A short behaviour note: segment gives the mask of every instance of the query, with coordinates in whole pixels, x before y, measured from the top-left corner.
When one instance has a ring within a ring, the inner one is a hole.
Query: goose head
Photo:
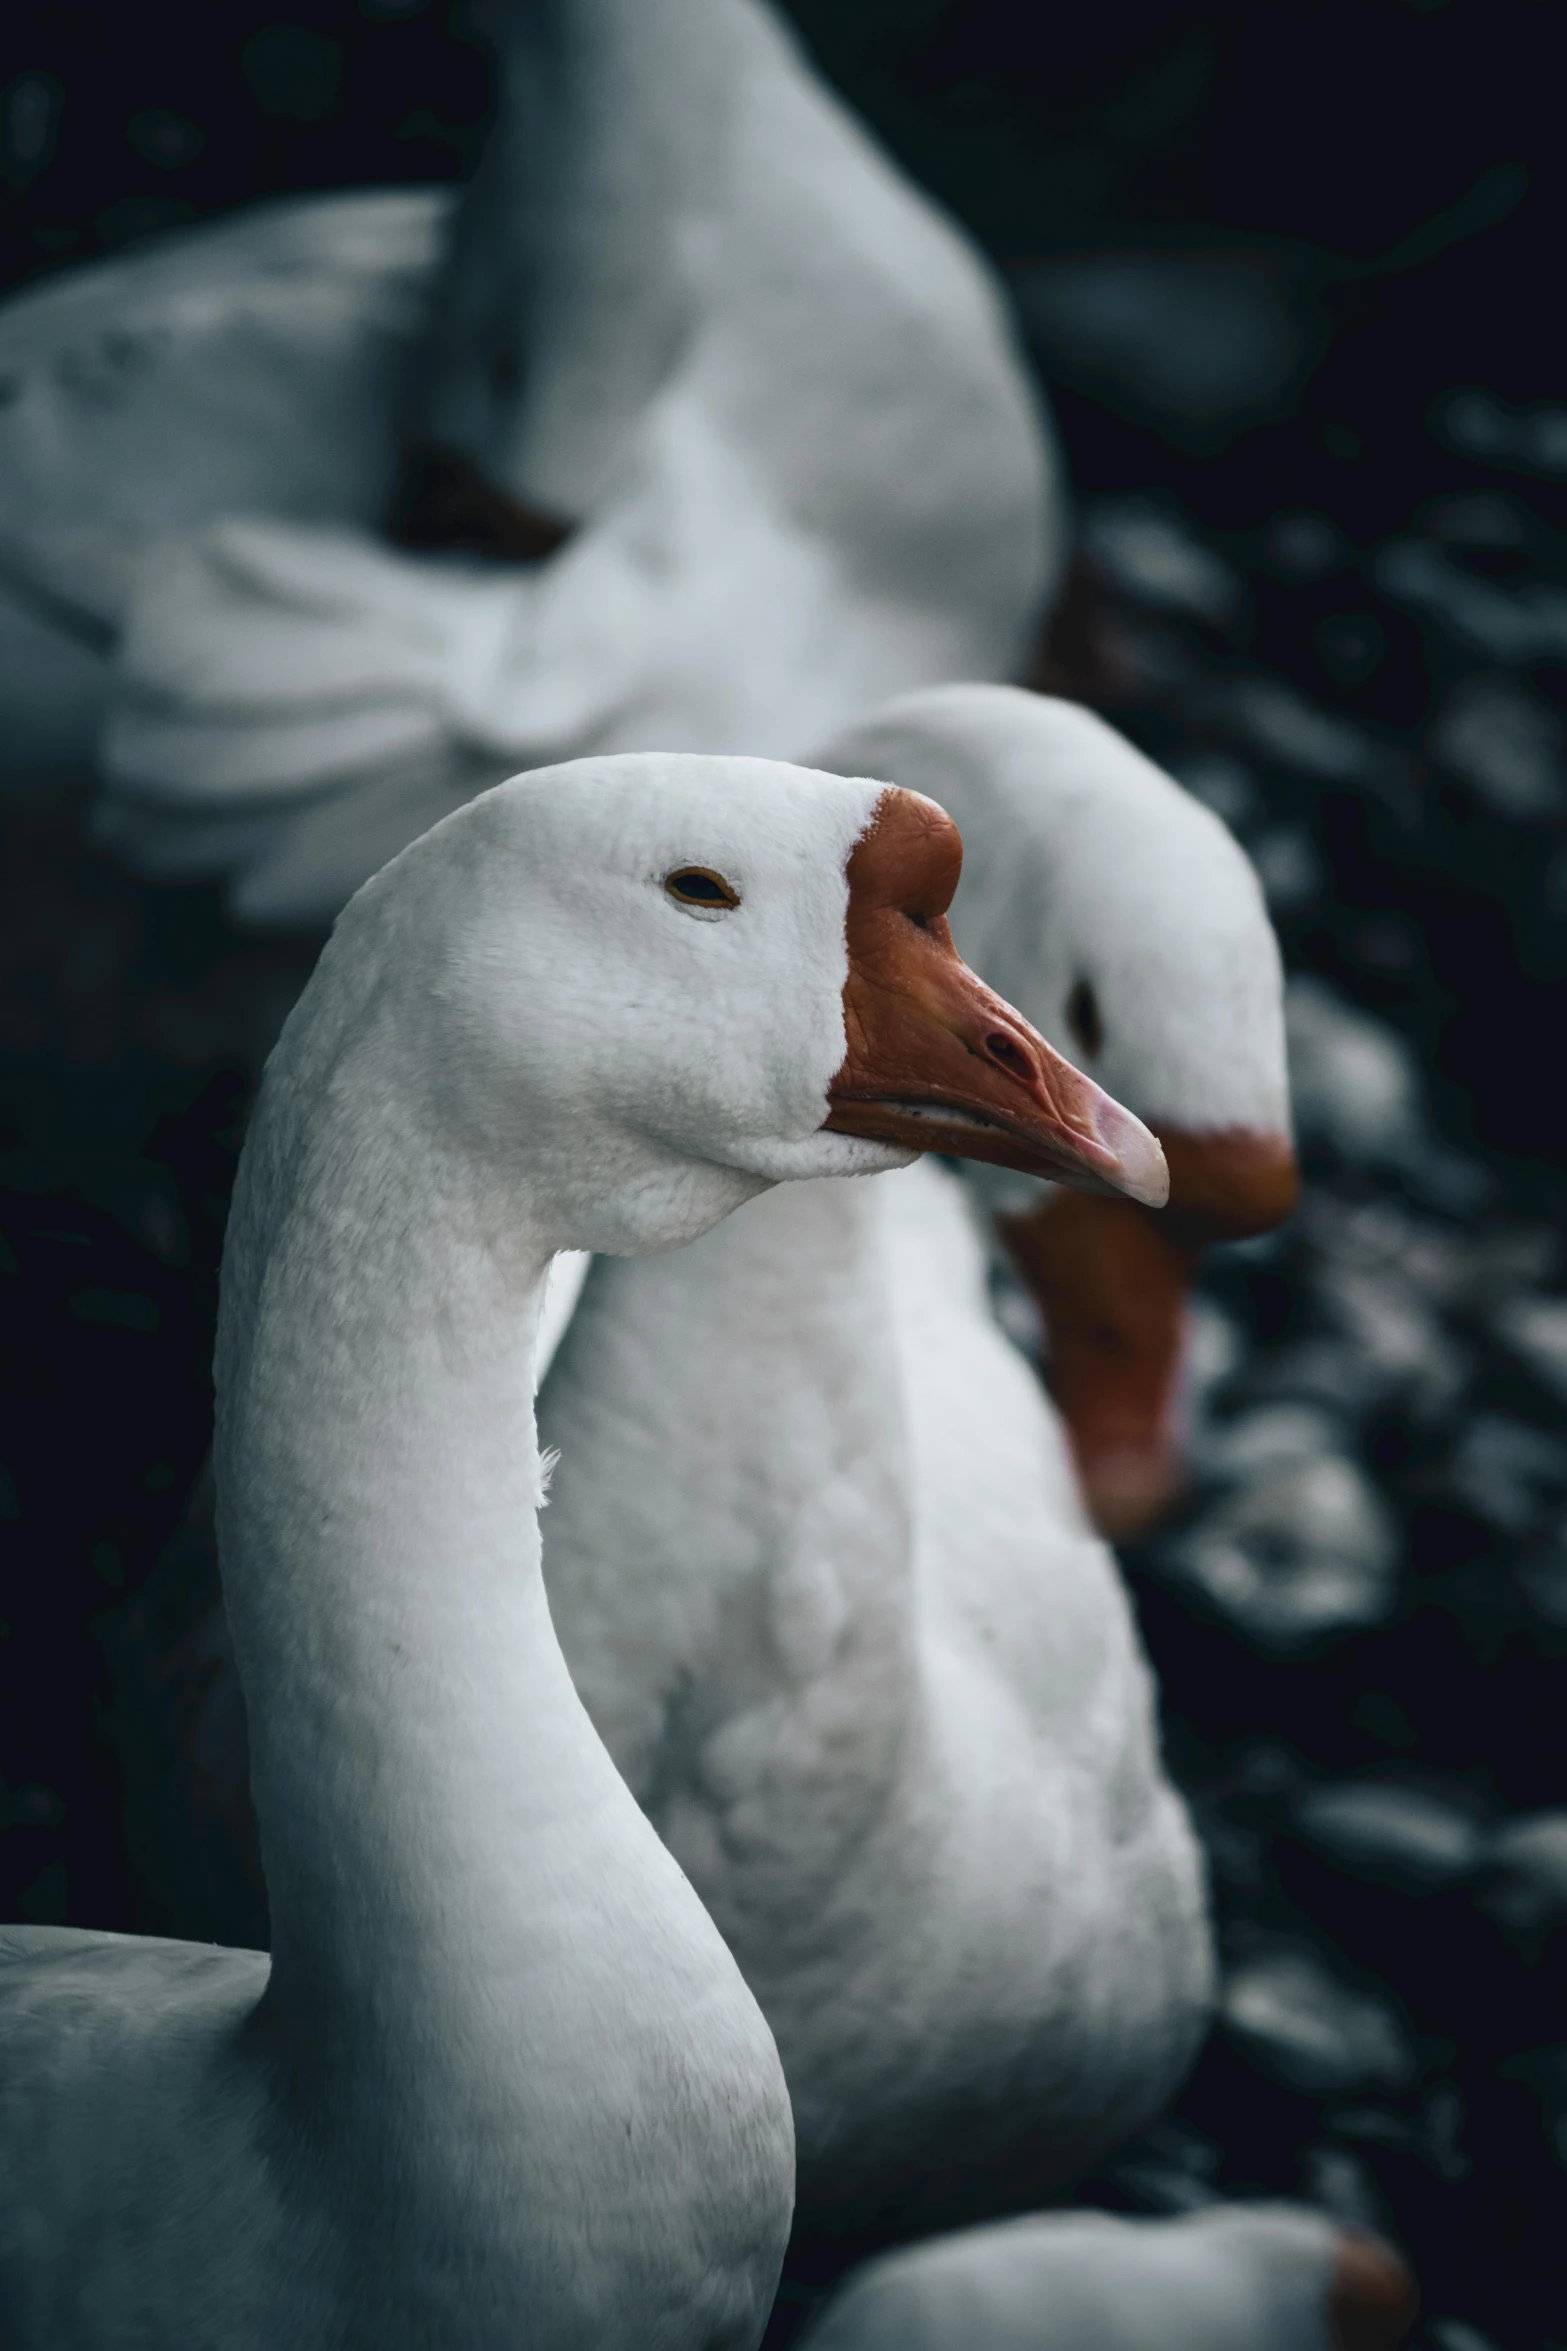
[[[946,916],[961,875],[963,844],[948,813],[921,795],[898,789],[884,791],[846,866],[848,973],[844,989],[846,1055],[829,1088],[828,1128],[918,1150],[933,1148],[983,1164],[1157,1207],[1167,1198],[1168,1178],[1162,1154],[1144,1127],[1069,1063],[961,961]]]
[[[961,950],[999,985],[1050,1043],[1144,1118],[1163,1145],[1170,1183],[1166,1206],[1066,1193],[980,1173],[986,1200],[1046,1322],[1052,1386],[1068,1425],[1087,1500],[1102,1530],[1120,1537],[1139,1531],[1181,1484],[1180,1387],[1187,1293],[1203,1246],[1268,1230],[1291,1211],[1297,1182],[1290,1128],[1278,950],[1253,868],[1222,823],[1094,715],[1079,706],[1003,686],[952,686],[906,696],[857,724],[817,756],[823,767],[879,773],[939,800],[962,828],[966,861],[952,916]]]
[[[746,758],[652,753],[605,756],[516,777],[459,810],[392,861],[347,907],[322,961],[311,1036],[289,1046],[295,1068],[353,1052],[356,1088],[383,1086],[398,1149],[419,1150],[460,1211],[518,1242],[518,1191],[526,1197],[525,1237],[543,1248],[638,1253],[684,1244],[773,1182],[897,1167],[931,1145],[1149,1202],[1164,1197],[1163,1155],[1146,1129],[1064,1059],[960,961],[944,919],[962,860],[956,828],[940,808],[895,787]]]

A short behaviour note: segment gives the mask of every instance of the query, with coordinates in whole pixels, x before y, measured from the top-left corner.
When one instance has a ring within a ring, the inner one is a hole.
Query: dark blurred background
[[[1563,9],[1549,0],[1112,0],[1071,12],[1009,0],[794,0],[789,12],[825,75],[1000,264],[1057,419],[1078,506],[1079,556],[1047,674],[1102,706],[1232,822],[1258,862],[1293,973],[1307,1206],[1291,1232],[1215,1262],[1193,1371],[1197,1483],[1185,1516],[1127,1563],[1165,1689],[1169,1745],[1208,1838],[1229,1976],[1222,2025],[1178,2116],[1091,2189],[1132,2208],[1170,2209],[1218,2191],[1301,2193],[1404,2236],[1423,2272],[1437,2351],[1567,2342],[1560,2241],[1567,2151],[1567,1831],[1559,1723],[1567,1647],[1567,1369],[1561,1037],[1567,1005],[1567,406],[1561,322]],[[208,1359],[226,1197],[255,1073],[314,946],[235,934],[209,889],[137,886],[81,843],[79,798],[0,811],[0,1917],[262,1935],[253,1889],[162,1812],[153,1754],[201,1669],[176,1651],[195,1550],[181,1526],[210,1435]],[[434,0],[235,1],[204,11],[11,0],[0,33],[0,285],[7,289],[277,192],[459,179],[483,143],[491,92],[483,46]]]

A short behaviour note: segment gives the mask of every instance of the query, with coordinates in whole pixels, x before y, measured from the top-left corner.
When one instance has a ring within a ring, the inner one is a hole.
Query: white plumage
[[[1023,2204],[1153,2116],[1175,2087],[1204,2025],[1211,1969],[1200,1858],[1159,1759],[1149,1677],[1113,1561],[1086,1521],[1059,1421],[990,1313],[983,1247],[956,1179],[929,1162],[858,1187],[805,1186],[757,1202],[675,1258],[596,1263],[541,1398],[541,1424],[562,1455],[545,1535],[545,1574],[568,1663],[608,1747],[720,1924],[774,2028],[795,2102],[803,2218],[833,2233],[924,2227]],[[960,885],[954,924],[987,940],[992,975],[1060,1037],[1074,974],[1093,976],[1118,1089],[1194,1126],[1287,1123],[1278,954],[1251,867],[1216,820],[1089,714],[1005,688],[963,686],[911,697],[839,738],[823,762],[907,781],[962,808],[981,885]]]
[[[521,761],[633,746],[793,755],[887,694],[950,676],[1006,677],[1023,663],[1061,557],[1055,471],[1037,407],[985,266],[821,87],[760,0],[513,0],[493,11],[503,76],[498,126],[441,263],[438,199],[330,199],[215,230],[25,299],[0,320],[25,386],[13,422],[0,421],[0,481],[25,480],[4,574],[29,609],[0,616],[0,644],[69,619],[118,650],[104,749],[106,836],[154,871],[229,874],[239,910],[255,920],[320,921],[400,842]],[[472,466],[492,489],[576,527],[548,562],[510,570],[397,553],[376,538],[403,426]],[[40,737],[60,720],[62,681],[32,728]]]
[[[1415,2297],[1406,2272],[1388,2248],[1307,2208],[1260,2204],[1214,2207],[1172,2220],[1142,2221],[1074,2211],[963,2233],[887,2257],[852,2276],[801,2341],[804,2351],[1054,2351],[1392,2351],[1414,2316]]]
[[[1071,1119],[1092,1168],[1157,1198],[1163,1166],[1147,1130],[1071,1072],[958,961],[938,922],[955,864],[950,824],[925,803],[875,784],[757,762],[645,754],[517,778],[451,818],[393,862],[347,908],[272,1057],[241,1162],[225,1251],[217,1359],[219,1528],[273,1923],[272,1957],[80,1933],[11,1930],[0,1949],[0,2320],[15,2351],[199,2342],[238,2351],[335,2345],[746,2346],[761,2332],[790,2220],[792,2138],[787,2094],[767,2025],[709,1916],[617,1774],[567,1674],[540,1576],[541,1453],[529,1404],[549,1265],[558,1250],[674,1251],[780,1180],[883,1172],[911,1156],[883,1133],[889,1096],[995,1107],[1025,1163]],[[684,894],[693,873],[721,882],[719,911]]]
[[[745,2345],[761,2330],[790,2219],[793,2139],[770,2034],[706,1914],[626,1792],[570,1685],[543,1599],[534,1511],[540,1462],[528,1405],[538,1299],[558,1246],[668,1247],[766,1187],[769,1166],[849,1170],[898,1158],[884,1146],[817,1132],[843,1045],[845,859],[877,799],[873,788],[795,772],[646,759],[518,780],[410,850],[348,909],[272,1060],[244,1155],[226,1252],[218,1367],[220,1500],[227,1593],[251,1720],[253,1776],[274,1915],[274,1957],[73,1932],[10,1930],[0,1953],[0,2333],[18,2351],[175,2342],[271,2351],[330,2344]],[[744,875],[747,922],[721,929],[685,921],[658,877],[693,854]]]

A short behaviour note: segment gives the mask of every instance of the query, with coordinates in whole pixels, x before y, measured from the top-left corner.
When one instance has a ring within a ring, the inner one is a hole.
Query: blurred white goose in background
[[[801,2351],[1393,2351],[1414,2320],[1417,2296],[1404,2265],[1387,2245],[1306,2208],[1260,2204],[1216,2207],[1157,2222],[1075,2211],[968,2231],[884,2257],[854,2274],[801,2340]]]
[[[445,190],[321,197],[271,204],[47,280],[0,307],[0,712],[0,790],[43,789],[91,770],[110,691],[112,660],[138,562],[154,541],[233,509],[373,528],[392,507],[413,367],[448,236],[454,201]]]
[[[541,1428],[561,1454],[545,1536],[545,1576],[567,1663],[607,1746],[718,1922],[775,2030],[795,2108],[802,2226],[851,2238],[948,2224],[1031,2202],[1151,2118],[1174,2090],[1205,2024],[1211,1967],[1201,1867],[1189,1824],[1158,1760],[1150,1680],[1112,1558],[1085,1518],[1060,1423],[990,1312],[984,1251],[957,1181],[931,1163],[859,1186],[794,1185],[669,1258],[597,1261],[540,1398]],[[1073,996],[1091,986],[1099,1007],[1101,1064],[1164,1119],[1206,1215],[1266,1224],[1287,1208],[1292,1182],[1277,950],[1251,866],[1218,821],[1091,715],[1014,689],[978,685],[913,695],[838,738],[819,757],[838,771],[918,779],[962,806],[978,846],[953,911],[1066,1043]],[[931,1134],[990,1174],[981,1138]]]
[[[966,1172],[1040,1309],[1053,1393],[1066,1421],[1084,1494],[1099,1529],[1117,1539],[1139,1533],[1173,1498],[1184,1479],[1183,1382],[1187,1297],[1204,1244],[1268,1231],[1291,1211],[1296,1190],[1276,948],[1251,864],[1222,825],[1104,722],[1074,704],[983,685],[917,692],[863,718],[834,741],[822,764],[891,778],[939,798],[960,827],[966,855],[952,920],[962,947],[1056,1046],[1133,1104],[1160,1135],[1171,1171],[1171,1210],[1155,1218],[1133,1203],[1041,1186],[1014,1172],[971,1166]]]
[[[1054,469],[1041,419],[987,269],[818,83],[761,0],[492,0],[488,18],[501,64],[498,124],[439,261],[443,199],[388,196],[285,206],[43,288],[0,315],[0,357],[17,379],[0,427],[0,480],[7,484],[0,673],[41,679],[32,737],[61,734],[61,703],[102,704],[85,637],[117,646],[115,699],[104,743],[107,835],[152,870],[228,873],[238,910],[256,921],[319,922],[401,841],[522,759],[628,746],[795,752],[887,694],[951,676],[1004,677],[1022,666],[1061,556]],[[481,544],[532,566],[393,552],[375,532],[395,511],[405,539]],[[399,508],[393,478],[403,430],[418,450]]]
[[[471,2345],[746,2346],[761,2333],[790,2219],[789,2104],[767,2028],[710,1919],[626,1791],[567,1678],[539,1575],[540,1456],[527,1401],[545,1269],[557,1248],[670,1249],[781,1179],[882,1169],[964,1120],[1001,1154],[1156,1193],[1161,1155],[1147,1131],[1066,1066],[959,963],[941,921],[958,857],[950,822],[908,794],[762,763],[650,756],[516,779],[409,850],[346,912],[273,1057],[241,1164],[225,1259],[218,1360],[220,1509],[232,1620],[252,1717],[254,1785],[273,1905],[273,1956],[64,1930],[10,1929],[0,1939],[0,2319],[15,2351],[126,2343]]]

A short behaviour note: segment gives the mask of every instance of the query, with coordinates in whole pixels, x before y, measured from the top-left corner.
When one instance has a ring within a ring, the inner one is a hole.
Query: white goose
[[[45,679],[44,640],[62,613],[118,645],[117,690],[104,745],[107,832],[154,870],[226,872],[253,920],[319,921],[409,835],[521,760],[637,745],[789,755],[890,693],[947,676],[1008,676],[1023,663],[1062,551],[1054,468],[1042,421],[986,267],[823,89],[762,0],[495,0],[489,14],[501,64],[499,122],[437,272],[436,199],[333,199],[219,228],[27,297],[0,317],[0,357],[16,378],[0,427],[0,578],[32,608],[0,606],[0,679],[8,629],[29,631],[18,672]],[[407,421],[425,453],[403,527],[415,539],[480,537],[512,553],[558,546],[545,562],[500,569],[394,551],[374,534],[392,511],[397,429]],[[67,714],[94,704],[75,668],[58,681]]]
[[[959,963],[941,921],[958,858],[951,823],[912,796],[763,763],[649,757],[602,760],[504,785],[406,852],[348,908],[272,1059],[243,1159],[226,1250],[218,1361],[220,1517],[274,1921],[273,1956],[63,1931],[9,1930],[0,1946],[0,2322],[15,2351],[146,2343],[262,2346],[745,2346],[759,2334],[790,2220],[789,2106],[767,2028],[711,1921],[626,1791],[568,1680],[539,1577],[540,1458],[527,1402],[544,1273],[559,1247],[657,1251],[690,1239],[778,1179],[884,1168],[956,1120],[1001,1154],[1158,1194],[1163,1163],[1148,1133],[1063,1064]]]
[[[1174,2219],[1147,2222],[1074,2211],[966,2232],[884,2257],[854,2274],[800,2341],[800,2351],[1071,2351],[1308,2351],[1393,2351],[1413,2323],[1417,2299],[1408,2271],[1387,2245],[1304,2207],[1257,2204],[1215,2206]]]
[[[989,1312],[983,1252],[956,1184],[931,1164],[860,1187],[791,1186],[672,1258],[596,1263],[541,1397],[541,1427],[562,1453],[544,1544],[550,1603],[572,1674],[612,1755],[711,1910],[774,2028],[795,2107],[802,2226],[851,2238],[941,2225],[1032,2201],[1156,2113],[1186,2067],[1205,2021],[1211,1966],[1200,1861],[1184,1813],[1159,1764],[1148,1673],[1112,1559],[1085,1520],[1059,1423]],[[1117,1079],[1189,1130],[1211,1126],[1206,1205],[1257,1211],[1256,1167],[1289,1168],[1278,957],[1252,869],[1218,822],[1089,714],[1004,688],[952,688],[913,698],[831,746],[828,765],[940,782],[988,840],[980,883],[997,967],[1058,1023],[1079,982],[1092,983]]]
[[[1052,1042],[1133,1105],[1161,1137],[1171,1169],[1171,1212],[1155,1218],[1132,1202],[1042,1186],[1017,1173],[970,1165],[966,1175],[1036,1297],[1048,1345],[1051,1387],[1070,1434],[1080,1481],[1096,1524],[1114,1538],[1136,1533],[1167,1504],[1184,1477],[1183,1378],[1187,1296],[1204,1244],[1267,1231],[1290,1213],[1296,1194],[1277,950],[1253,869],[1224,826],[1106,724],[1079,706],[998,687],[955,686],[910,695],[850,726],[820,760],[838,771],[884,775],[940,798],[961,829],[966,859],[952,919],[964,949]]]

